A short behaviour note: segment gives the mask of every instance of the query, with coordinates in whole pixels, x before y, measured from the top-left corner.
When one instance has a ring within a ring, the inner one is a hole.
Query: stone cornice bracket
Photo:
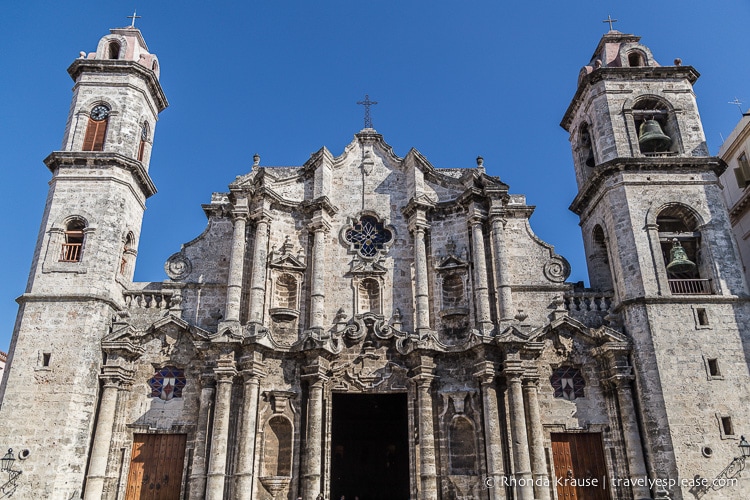
[[[523,376],[526,371],[525,367],[523,366],[523,362],[519,359],[507,359],[503,364],[503,373],[508,380],[513,379],[519,379]]]
[[[302,368],[301,380],[307,380],[312,384],[320,381],[325,382],[329,379],[330,369],[330,362],[322,357],[319,356],[312,358],[310,363]]]
[[[411,368],[411,374],[410,378],[416,382],[430,384],[436,377],[435,372],[436,366],[432,357],[425,354],[414,354],[412,357],[413,368]]]
[[[469,216],[466,219],[468,227],[471,228],[477,225],[483,225],[486,219],[482,214],[474,209],[472,209]]]
[[[242,375],[245,379],[245,381],[249,381],[252,378],[263,378],[267,376],[266,367],[262,353],[252,350],[239,359],[239,368]]]
[[[328,233],[332,227],[328,220],[326,216],[320,213],[318,213],[313,216],[311,220],[307,225],[307,229],[312,233],[323,232]]]
[[[108,356],[117,355],[129,360],[135,360],[145,353],[144,347],[134,342],[129,338],[124,338],[107,342],[103,340],[101,344],[102,350],[108,354]]]
[[[424,213],[418,213],[409,219],[408,226],[409,231],[413,233],[420,231],[424,233],[432,227],[428,222],[426,218]]]
[[[497,376],[497,366],[492,361],[482,360],[474,365],[475,370],[473,375],[478,379],[481,385],[492,384]]]
[[[259,207],[249,215],[250,219],[254,221],[256,225],[260,223],[265,223],[270,224],[274,219],[271,211],[264,206]]]
[[[403,215],[408,219],[419,218],[424,218],[426,221],[426,213],[433,209],[436,204],[424,195],[420,195],[411,199],[408,203],[402,210]]]
[[[245,206],[241,208],[236,208],[230,212],[231,218],[232,216],[233,221],[240,220],[248,221],[250,216],[249,212]]]
[[[216,377],[217,382],[221,382],[229,380],[231,381],[238,373],[232,360],[231,365],[227,364],[223,364],[220,359],[218,367],[214,368],[214,373]]]
[[[304,213],[313,213],[319,211],[325,212],[330,217],[334,216],[339,210],[338,206],[333,205],[328,196],[321,196],[312,200],[310,200],[301,202],[300,207]]]
[[[99,379],[103,382],[104,386],[109,386],[118,388],[123,387],[123,388],[129,386],[134,380],[135,370],[118,365],[106,365],[102,367],[102,372],[99,376]]]
[[[527,341],[520,346],[521,353],[526,356],[534,359],[540,356],[544,350],[545,344],[544,340],[541,342]]]

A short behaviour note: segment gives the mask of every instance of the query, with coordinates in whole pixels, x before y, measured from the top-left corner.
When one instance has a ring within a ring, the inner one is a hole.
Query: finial
[[[675,58],[674,61],[674,65],[676,66],[680,66],[682,65],[682,61],[681,58]]]
[[[84,51],[80,51],[79,54],[79,58],[81,59],[85,59],[86,57],[86,52]]]
[[[609,31],[613,31],[613,23],[618,22],[618,20],[616,19],[612,19],[610,15],[608,14],[608,19],[601,21],[605,23],[609,23]]]
[[[483,164],[484,160],[482,156],[477,156],[476,161],[477,166],[476,168],[482,172],[485,172],[485,169]]]
[[[253,166],[258,166],[260,162],[260,155],[256,153],[253,157]]]
[[[134,12],[132,16],[126,16],[126,18],[130,18],[131,19],[131,23],[130,27],[133,28],[134,28],[135,21],[137,18],[141,18],[143,16],[138,16],[136,15],[136,11],[134,8]]]
[[[372,123],[370,115],[370,106],[379,103],[376,101],[370,101],[368,93],[366,95],[364,101],[358,101],[357,104],[365,106],[364,124],[364,128],[372,128]]]

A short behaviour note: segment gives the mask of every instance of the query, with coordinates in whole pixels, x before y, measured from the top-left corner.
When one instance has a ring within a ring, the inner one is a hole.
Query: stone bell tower
[[[632,489],[634,498],[661,498],[667,491],[670,499],[693,498],[690,485],[679,485],[679,479],[714,478],[739,454],[738,444],[741,433],[750,433],[747,403],[750,393],[747,353],[750,349],[748,294],[727,214],[721,200],[718,177],[727,166],[708,152],[693,89],[699,72],[677,59],[669,66],[661,66],[639,37],[612,30],[603,36],[588,64],[580,71],[578,88],[561,124],[570,134],[578,192],[570,208],[580,216],[592,288],[614,291],[612,324],[619,323],[632,342],[632,384],[638,399],[638,417],[642,435],[643,471],[653,480],[676,479],[678,484]],[[750,483],[724,488],[727,498],[736,498]]]
[[[148,172],[154,130],[158,114],[168,106],[159,82],[158,58],[150,53],[138,28],[114,29],[100,40],[96,51],[75,60],[67,70],[75,83],[61,150],[51,153],[44,161],[53,175],[26,290],[18,300],[20,306],[10,348],[7,373],[0,391],[0,445],[17,451],[28,450],[28,458],[21,463],[22,477],[19,488],[36,498],[79,498],[87,469],[95,466],[97,450],[90,447],[101,384],[127,385],[129,374],[124,371],[101,374],[101,339],[108,331],[113,317],[123,304],[123,290],[131,282],[146,199],[157,192]],[[101,488],[95,474],[90,473],[86,491]]]

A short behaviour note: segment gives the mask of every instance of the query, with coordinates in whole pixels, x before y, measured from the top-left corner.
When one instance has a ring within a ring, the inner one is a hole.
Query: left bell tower
[[[19,311],[14,329],[5,376],[0,387],[0,449],[26,450],[23,461],[15,461],[22,473],[16,481],[19,498],[80,499],[88,466],[101,384],[129,384],[128,373],[100,375],[102,363],[101,339],[109,330],[112,318],[123,306],[123,291],[132,279],[146,200],[157,191],[148,172],[157,116],[169,105],[159,82],[160,69],[157,57],[149,51],[140,31],[132,26],[113,29],[99,41],[96,52],[82,54],[67,69],[74,82],[73,96],[61,147],[43,161],[53,174],[25,293],[18,299]],[[84,488],[104,491],[106,484],[90,475]]]

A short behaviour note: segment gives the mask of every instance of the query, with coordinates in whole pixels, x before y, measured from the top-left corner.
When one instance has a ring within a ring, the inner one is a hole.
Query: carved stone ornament
[[[543,270],[546,277],[552,282],[561,283],[567,279],[571,272],[569,263],[562,257],[554,254],[545,264]]]
[[[176,253],[169,257],[165,264],[165,271],[169,278],[175,281],[183,280],[192,272],[192,265],[189,259],[183,253]]]

